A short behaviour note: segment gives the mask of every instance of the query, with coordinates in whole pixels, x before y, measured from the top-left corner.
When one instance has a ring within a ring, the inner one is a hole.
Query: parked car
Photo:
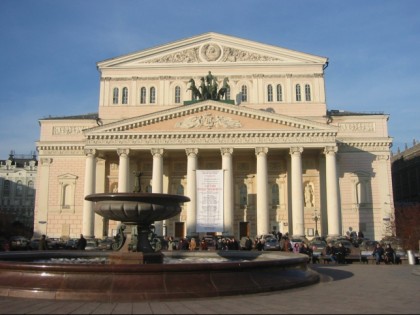
[[[345,239],[338,239],[336,240],[332,240],[331,242],[334,247],[339,247],[340,242],[346,249],[347,251],[347,254],[350,254],[354,252],[354,248],[355,248],[353,244],[349,240]]]
[[[100,240],[98,245],[98,249],[103,250],[112,250],[112,245],[115,241],[115,239],[113,238],[106,238],[102,240]]]
[[[77,245],[78,239],[76,238],[72,238],[68,240],[67,241],[65,244],[65,249],[77,249]]]
[[[297,244],[300,246],[301,243],[309,243],[307,239],[305,237],[297,238],[292,238],[294,237],[290,238],[290,241],[292,248]]]
[[[325,248],[326,248],[327,244],[325,241],[321,240],[311,240],[309,243],[309,247],[311,248],[313,252],[313,256],[318,256],[322,255]]]
[[[279,241],[278,242],[277,238],[267,238],[264,243],[263,250],[266,251],[280,251],[281,249]]]
[[[10,246],[11,250],[26,250],[30,249],[30,240],[23,236],[14,236],[10,237]]]
[[[0,251],[6,251],[10,250],[10,245],[9,240],[3,237],[0,237]]]
[[[88,239],[86,245],[85,250],[90,251],[99,250],[98,245],[98,244],[97,240],[93,239]]]

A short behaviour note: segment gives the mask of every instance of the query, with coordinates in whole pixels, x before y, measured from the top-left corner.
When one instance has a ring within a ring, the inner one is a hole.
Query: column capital
[[[233,148],[222,148],[220,149],[221,153],[222,156],[227,155],[232,155],[233,151]]]
[[[187,157],[188,156],[197,156],[198,154],[198,149],[196,148],[188,148],[186,149],[185,149]]]
[[[151,151],[152,156],[159,156],[159,157],[163,156],[164,152],[164,149],[160,148],[152,148]]]
[[[291,147],[289,153],[291,155],[298,155],[302,154],[303,150],[303,148],[301,147]]]
[[[128,156],[130,152],[130,149],[126,148],[118,148],[117,151],[118,156]]]
[[[377,155],[376,158],[377,161],[388,161],[390,159],[389,155]]]
[[[268,152],[268,148],[266,147],[256,147],[255,150],[256,157],[257,156],[259,155],[262,154],[266,155]]]
[[[334,154],[337,153],[338,149],[337,146],[327,146],[324,148],[324,152],[322,152],[326,155],[330,154]]]
[[[87,156],[95,156],[96,154],[96,150],[94,149],[84,149],[84,154]]]
[[[53,159],[51,158],[41,158],[40,160],[40,164],[43,166],[48,166],[52,163]]]

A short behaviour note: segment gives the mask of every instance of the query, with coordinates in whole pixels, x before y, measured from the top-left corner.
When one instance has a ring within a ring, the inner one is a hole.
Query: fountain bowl
[[[182,210],[180,204],[190,201],[190,198],[182,195],[178,195],[158,193],[147,193],[138,192],[134,193],[99,193],[88,195],[84,199],[95,203],[94,207],[94,211],[105,218],[129,224],[137,224],[143,222],[148,222],[161,221],[179,214]]]
[[[307,268],[307,255],[282,252],[241,251],[164,251],[165,259],[182,260],[178,263],[148,264],[81,264],[33,262],[40,259],[61,258],[89,258],[107,257],[110,252],[61,251],[12,252],[0,253],[0,296],[57,300],[116,302],[128,302],[213,297],[274,291],[310,285],[320,281],[319,274]],[[214,262],[214,259],[224,259],[220,262]]]

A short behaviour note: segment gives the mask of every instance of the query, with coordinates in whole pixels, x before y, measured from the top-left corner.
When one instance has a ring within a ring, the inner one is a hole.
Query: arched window
[[[311,85],[307,84],[305,86],[305,100],[307,101],[311,101],[311,91],[310,86]]]
[[[145,104],[146,102],[146,89],[147,88],[143,87],[140,90],[140,102],[141,104]]]
[[[282,102],[283,101],[282,88],[282,87],[279,83],[276,88],[277,96],[277,100],[278,102]]]
[[[150,90],[150,104],[154,104],[156,100],[156,91],[155,87],[151,87]]]
[[[279,188],[278,184],[274,184],[272,187],[272,205],[275,206],[279,205],[280,202],[279,197]]]
[[[267,97],[268,102],[273,102],[273,88],[271,84],[270,83],[267,87],[267,96],[268,98]]]
[[[119,90],[118,88],[114,88],[113,91],[113,104],[118,104],[119,94]]]
[[[72,191],[72,189],[71,185],[64,185],[63,188],[63,195],[62,204],[62,208],[67,209],[65,208],[70,208],[72,195],[73,195],[71,189]]]
[[[22,196],[23,189],[23,185],[21,180],[18,180],[16,184],[16,196]]]
[[[177,190],[176,194],[179,195],[184,195],[184,188],[180,183],[177,188]]]
[[[33,181],[29,181],[28,184],[28,195],[34,195],[34,183]]]
[[[248,86],[244,85],[241,88],[241,99],[243,102],[247,102],[248,98],[247,87]]]
[[[300,84],[296,84],[296,101],[301,101],[301,88]]]
[[[175,103],[180,103],[181,101],[181,90],[179,86],[176,86],[175,89]]]
[[[125,86],[122,90],[122,104],[128,104],[128,88],[126,87]]]
[[[247,205],[248,201],[247,186],[244,184],[243,183],[240,187],[240,206],[244,206]]]

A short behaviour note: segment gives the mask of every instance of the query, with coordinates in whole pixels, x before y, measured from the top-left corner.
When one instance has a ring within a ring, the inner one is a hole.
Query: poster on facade
[[[197,190],[197,219],[196,226],[197,232],[223,232],[223,170],[196,170]]]

